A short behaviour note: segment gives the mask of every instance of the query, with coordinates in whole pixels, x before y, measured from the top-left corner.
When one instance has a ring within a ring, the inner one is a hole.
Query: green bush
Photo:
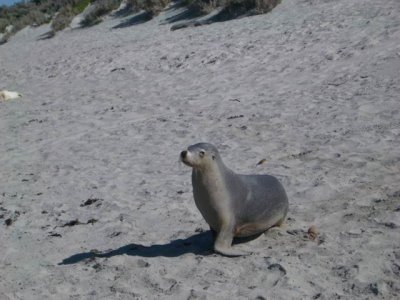
[[[121,0],[97,0],[92,2],[93,6],[94,6],[92,11],[87,14],[83,20],[82,19],[81,25],[85,27],[92,26],[101,22],[101,17],[110,12],[113,10],[118,8],[121,2]]]
[[[68,4],[60,9],[53,19],[51,26],[52,30],[55,32],[62,30],[68,26],[71,22],[74,17],[79,14],[90,4],[90,0],[77,0],[73,1],[70,1],[70,4]]]
[[[76,13],[77,14],[81,13],[90,3],[90,0],[81,0],[77,2],[73,7],[73,9]]]
[[[53,31],[58,31],[63,29],[69,25],[74,16],[82,12],[85,8],[89,4],[90,0],[32,0],[31,2],[23,3],[18,3],[10,7],[0,7],[0,32],[4,31],[6,27],[10,24],[14,26],[13,33],[29,25],[37,26],[46,23],[50,22],[53,17],[53,21],[51,26]]]
[[[8,20],[4,18],[0,18],[0,33],[6,32],[5,31],[6,27],[9,25],[9,21]]]

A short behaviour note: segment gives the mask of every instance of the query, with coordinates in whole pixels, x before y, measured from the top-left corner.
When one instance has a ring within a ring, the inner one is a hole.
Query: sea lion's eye
[[[205,153],[205,151],[201,150],[199,153],[200,157],[204,157]]]

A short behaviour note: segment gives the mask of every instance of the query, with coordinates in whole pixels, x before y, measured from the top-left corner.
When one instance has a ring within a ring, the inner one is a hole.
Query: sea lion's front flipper
[[[251,254],[251,253],[236,250],[231,247],[233,239],[233,235],[232,228],[230,227],[222,227],[217,235],[214,245],[214,251],[220,254],[231,257],[239,256],[243,256]]]

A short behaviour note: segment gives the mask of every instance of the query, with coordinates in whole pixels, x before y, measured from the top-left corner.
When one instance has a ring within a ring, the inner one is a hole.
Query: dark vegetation
[[[138,12],[142,10],[148,13],[152,16],[154,16],[160,13],[171,1],[172,0],[127,0],[127,3],[130,8],[134,11]]]
[[[0,44],[6,42],[9,37],[16,32],[27,26],[37,26],[51,22],[51,31],[48,37],[52,37],[57,32],[67,27],[75,16],[83,11],[89,4],[93,5],[86,11],[83,19],[81,23],[82,26],[91,26],[101,22],[101,18],[119,6],[122,0],[32,0],[31,2],[23,3],[18,3],[10,7],[0,6]],[[217,8],[221,9],[215,21],[222,21],[232,19],[244,15],[259,14],[268,12],[281,2],[281,0],[180,0],[179,5],[185,6],[192,12],[194,12],[193,16],[204,15]],[[149,19],[160,13],[166,6],[170,4],[171,0],[127,0],[127,10],[131,12],[141,12],[147,15],[145,19]]]
[[[277,5],[282,1],[280,0],[184,0],[186,5],[193,7],[201,12],[208,13],[217,8],[220,8],[227,13],[234,15],[241,15],[245,13],[254,14],[259,14],[266,13],[273,9]]]
[[[0,8],[0,33],[5,33],[2,39],[4,43],[13,34],[27,26],[38,26],[47,23],[52,22],[52,30],[55,32],[63,29],[68,26],[73,17],[83,11],[85,7],[89,4],[89,0],[35,0],[25,3],[18,3],[10,7],[2,6]]]

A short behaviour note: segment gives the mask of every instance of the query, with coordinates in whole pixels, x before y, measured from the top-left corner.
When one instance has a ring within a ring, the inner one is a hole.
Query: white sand
[[[37,40],[48,28],[25,29],[0,48],[0,89],[17,90],[25,96],[20,100],[0,103],[0,299],[396,299],[400,293],[400,4],[397,0],[356,0],[318,1],[285,0],[270,14],[170,32],[170,24],[161,25],[165,20],[165,13],[147,23],[111,29],[132,20],[132,16],[111,18],[92,28],[65,31],[48,40]],[[234,246],[254,253],[248,257],[228,258],[213,254],[207,225],[195,207],[191,192],[190,169],[178,163],[179,152],[191,144],[200,141],[212,142],[218,146],[226,164],[239,173],[271,173],[282,180],[291,202],[286,228],[271,230],[254,241]],[[318,241],[310,241],[305,232],[313,223],[319,231]],[[104,257],[93,257],[92,248],[102,252]],[[102,199],[85,206],[80,205],[89,199]],[[268,159],[266,164],[255,166],[262,157]]]

